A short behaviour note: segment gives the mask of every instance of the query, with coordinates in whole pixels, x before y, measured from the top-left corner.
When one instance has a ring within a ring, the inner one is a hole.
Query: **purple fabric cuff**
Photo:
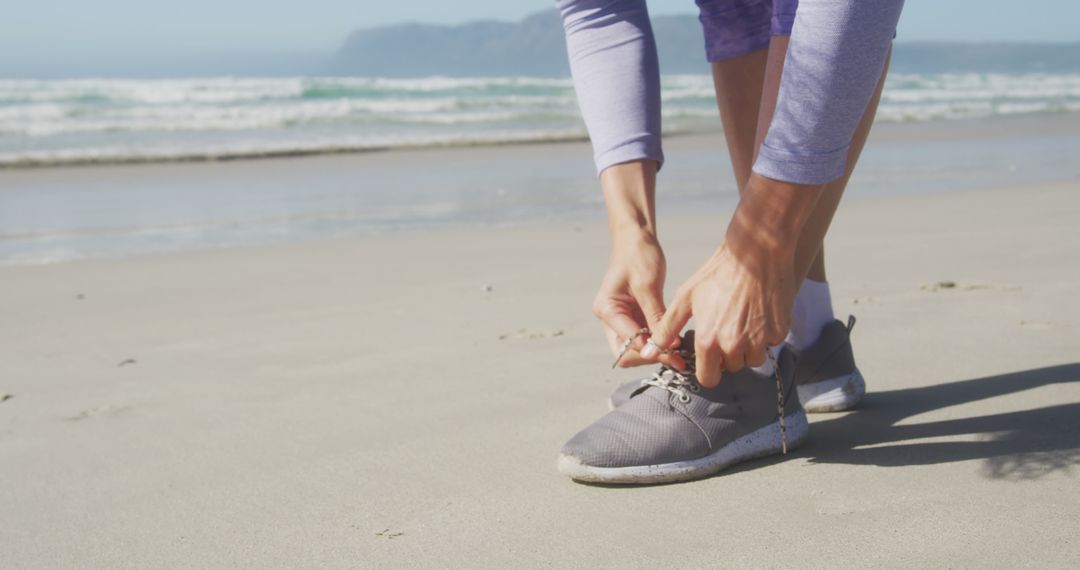
[[[757,158],[752,168],[755,173],[773,179],[796,184],[812,185],[829,183],[842,177],[845,173],[849,144],[828,153],[810,155],[798,154],[778,149],[762,144]]]
[[[628,162],[649,159],[657,161],[657,167],[658,171],[662,168],[664,161],[661,142],[658,136],[646,135],[627,142],[619,146],[594,155],[598,175],[607,168],[614,165]]]

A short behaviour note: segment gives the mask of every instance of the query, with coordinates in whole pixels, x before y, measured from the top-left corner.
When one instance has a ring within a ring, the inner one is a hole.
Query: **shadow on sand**
[[[1038,478],[1055,471],[1067,471],[1080,464],[1080,402],[1066,402],[1044,408],[906,425],[896,425],[903,420],[924,413],[1049,385],[1080,382],[1080,362],[916,388],[869,393],[855,412],[834,418],[814,421],[811,428],[811,440],[796,454],[810,459],[812,463],[827,463],[888,466],[924,465],[985,458],[984,474],[990,478],[1018,480]],[[922,442],[916,440],[965,435],[980,436],[980,441]]]

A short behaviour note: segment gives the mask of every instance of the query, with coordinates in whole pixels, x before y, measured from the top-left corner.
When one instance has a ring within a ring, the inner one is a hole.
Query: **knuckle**
[[[637,275],[633,276],[629,279],[629,283],[632,289],[639,291],[653,291],[657,289],[661,281],[659,280],[658,276],[651,274],[646,275]]]
[[[612,317],[615,311],[613,307],[609,304],[601,302],[593,303],[592,312],[599,320],[605,321]]]
[[[702,355],[710,351],[715,344],[712,337],[703,334],[695,335],[694,343],[696,354]]]

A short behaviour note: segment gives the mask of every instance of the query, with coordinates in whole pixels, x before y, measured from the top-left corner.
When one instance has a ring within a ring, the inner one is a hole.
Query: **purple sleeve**
[[[753,168],[754,172],[767,177],[797,184],[823,184],[842,177],[845,171],[848,151],[853,135],[876,89],[903,5],[903,0],[800,0],[796,14],[784,67],[775,113]]]
[[[577,97],[592,143],[597,172],[615,164],[644,159],[653,159],[662,165],[660,83],[657,51],[645,0],[557,0],[556,5],[563,19],[570,65]]]

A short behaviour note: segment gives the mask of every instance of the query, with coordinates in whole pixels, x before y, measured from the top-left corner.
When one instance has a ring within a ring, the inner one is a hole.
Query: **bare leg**
[[[737,185],[741,191],[749,179],[754,158],[756,154],[756,139],[759,111],[766,74],[766,66],[769,50],[763,49],[737,57],[712,63],[712,73],[717,103],[724,128],[724,133]]]
[[[745,187],[758,149],[768,129],[775,108],[789,36],[773,36],[768,50],[760,50],[740,57],[712,63],[712,70],[718,105],[739,190]],[[856,164],[872,125],[885,77],[885,72],[854,136],[848,158],[847,171],[844,177],[826,185],[815,210],[803,231],[796,256],[797,262],[796,274],[817,281],[826,281],[823,240],[833,214]]]
[[[888,56],[877,87],[854,134],[849,151],[845,176],[826,185],[816,205],[801,234],[795,258],[796,267],[795,274],[797,279],[809,278],[816,281],[825,281],[823,241],[833,216],[860,155],[873,123],[887,72],[889,60]],[[783,36],[774,36],[770,45],[763,96],[760,107],[755,149],[759,148],[768,130],[776,104],[789,37]]]
[[[756,51],[734,58],[712,63],[712,74],[718,107],[724,127],[724,133],[738,188],[744,188],[749,178],[758,147],[765,131],[759,131],[759,120],[764,89],[770,89],[774,92],[767,102],[771,105],[767,112],[771,116],[787,46],[788,36],[773,36],[770,48]],[[808,277],[816,281],[826,281],[823,249],[813,260]]]

